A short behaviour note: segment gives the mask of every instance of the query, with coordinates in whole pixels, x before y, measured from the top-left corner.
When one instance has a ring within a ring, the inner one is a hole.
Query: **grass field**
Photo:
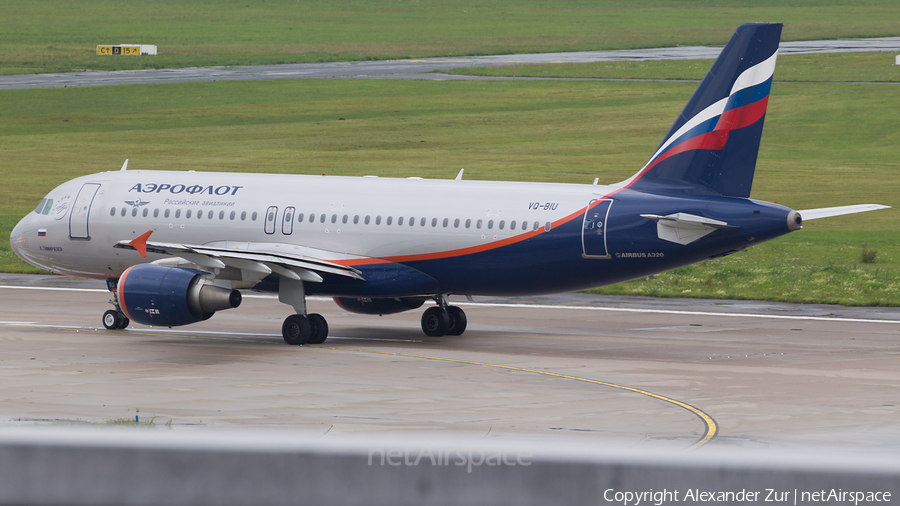
[[[124,159],[131,158],[130,169],[206,170],[396,176],[452,177],[464,166],[467,178],[572,182],[615,182],[630,176],[645,162],[697,84],[678,82],[522,82],[448,82],[361,80],[276,80],[3,91],[0,95],[0,169],[0,236],[7,237],[13,224],[57,184],[82,174],[118,169]],[[900,131],[887,111],[896,110],[900,91],[895,85],[794,83],[774,85],[752,196],[799,209],[870,202],[900,206]],[[895,227],[897,209],[809,222],[804,230],[735,255],[644,280],[602,289],[608,293],[744,298],[875,305],[900,305],[900,236]],[[29,271],[1,241],[0,271]],[[878,251],[874,264],[860,261],[863,246]]]
[[[69,71],[76,69],[121,69],[339,61],[434,56],[587,50],[725,43],[737,25],[747,21],[776,21],[785,23],[783,40],[802,40],[886,36],[897,36],[900,4],[893,0],[826,1],[734,0],[570,0],[562,3],[539,0],[336,0],[327,2],[287,0],[247,1],[228,0],[129,2],[97,0],[90,2],[43,0],[36,2],[4,2],[0,11],[0,74]],[[153,44],[159,46],[159,57],[97,57],[96,45],[121,43]]]

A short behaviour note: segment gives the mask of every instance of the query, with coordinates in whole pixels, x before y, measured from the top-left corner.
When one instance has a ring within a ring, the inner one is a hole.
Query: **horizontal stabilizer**
[[[873,204],[856,205],[835,207],[802,210],[797,211],[804,221],[816,219],[843,215],[870,211],[891,208],[888,206]]]
[[[664,216],[649,214],[643,214],[639,216],[657,222],[657,232],[660,239],[684,245],[689,244],[709,234],[718,229],[729,228],[737,228],[721,221],[685,213],[676,213]]]

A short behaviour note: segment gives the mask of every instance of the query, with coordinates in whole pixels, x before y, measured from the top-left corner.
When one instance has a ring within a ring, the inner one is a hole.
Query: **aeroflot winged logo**
[[[163,183],[159,184],[155,183],[136,183],[128,192],[149,193],[157,193],[166,192],[172,194],[177,194],[204,195],[202,194],[223,196],[228,195],[234,195],[244,186],[232,186],[224,185],[216,186],[210,185],[204,186],[200,185],[168,184]]]
[[[138,208],[145,205],[147,205],[150,203],[147,201],[143,201],[139,198],[135,200],[126,200],[125,203],[134,207],[134,208]]]

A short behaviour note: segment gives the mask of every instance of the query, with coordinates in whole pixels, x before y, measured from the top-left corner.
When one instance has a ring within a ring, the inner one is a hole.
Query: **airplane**
[[[448,303],[448,295],[530,295],[579,290],[636,279],[712,258],[726,256],[802,228],[802,221],[886,208],[875,203],[799,211],[749,198],[781,33],[781,23],[745,23],[738,28],[644,167],[627,180],[609,185],[502,182],[462,180],[463,171],[453,180],[128,170],[128,160],[120,170],[79,177],[56,187],[14,227],[10,238],[13,251],[26,262],[58,274],[107,279],[114,307],[102,316],[105,329],[123,329],[133,322],[154,326],[179,326],[206,320],[218,311],[240,306],[242,288],[274,292],[296,312],[284,320],[281,333],[287,345],[322,344],[329,334],[326,318],[306,311],[306,295],[329,295],[344,310],[378,316],[417,309],[430,299],[436,303],[423,312],[421,326],[427,336],[462,335],[468,323],[464,311]]]

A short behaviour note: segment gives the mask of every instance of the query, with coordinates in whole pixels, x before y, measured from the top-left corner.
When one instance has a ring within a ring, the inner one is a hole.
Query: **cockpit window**
[[[53,200],[51,199],[47,199],[45,204],[44,207],[42,214],[45,215],[49,214],[52,208],[53,204]]]
[[[34,211],[38,214],[41,214],[45,205],[47,201],[47,199],[43,199],[37,206]]]

